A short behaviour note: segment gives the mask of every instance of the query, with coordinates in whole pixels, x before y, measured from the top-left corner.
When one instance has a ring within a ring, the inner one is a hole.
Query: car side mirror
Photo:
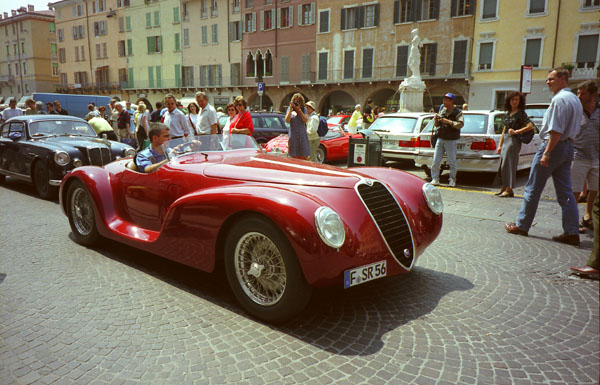
[[[20,132],[12,132],[10,133],[9,134],[9,138],[14,141],[17,141],[21,139],[22,137],[22,133]]]

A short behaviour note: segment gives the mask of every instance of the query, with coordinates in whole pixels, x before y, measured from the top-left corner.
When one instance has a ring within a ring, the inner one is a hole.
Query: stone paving
[[[515,218],[521,199],[500,199],[488,194],[444,188],[445,214],[442,233],[420,258],[411,274],[368,283],[349,290],[334,288],[317,290],[307,309],[297,319],[277,327],[256,322],[241,311],[228,288],[223,274],[205,274],[110,241],[92,250],[74,243],[68,223],[56,202],[41,201],[28,186],[9,180],[0,187],[0,380],[1,384],[325,384],[598,384],[599,374],[599,282],[570,276],[568,266],[585,263],[592,247],[591,233],[583,235],[580,248],[551,242],[550,236],[561,232],[559,204],[551,200],[542,201],[529,238],[506,234],[502,224]]]

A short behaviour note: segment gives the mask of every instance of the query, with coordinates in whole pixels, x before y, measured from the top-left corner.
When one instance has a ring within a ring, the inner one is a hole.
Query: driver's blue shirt
[[[153,150],[151,146],[142,151],[138,153],[135,159],[136,164],[140,172],[145,172],[145,168],[153,164],[158,163],[166,159],[166,156],[157,152]]]

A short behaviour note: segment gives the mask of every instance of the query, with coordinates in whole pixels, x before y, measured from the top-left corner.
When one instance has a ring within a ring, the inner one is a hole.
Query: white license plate
[[[399,143],[398,142],[397,140],[384,140],[383,143],[385,145],[391,146],[395,146]]]
[[[457,144],[457,150],[463,150],[465,146],[464,142],[463,144]]]
[[[367,265],[348,270],[345,271],[344,278],[344,288],[348,288],[354,286],[376,279],[386,276],[387,272],[387,268],[386,261],[382,261]]]

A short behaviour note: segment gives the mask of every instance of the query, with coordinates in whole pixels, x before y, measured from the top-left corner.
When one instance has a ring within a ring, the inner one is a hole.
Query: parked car
[[[351,117],[351,115],[345,114],[339,114],[337,115],[333,115],[327,118],[328,127],[330,128],[334,128],[340,126],[343,128],[341,129],[346,129],[347,124],[349,121]]]
[[[102,166],[122,157],[135,156],[135,150],[127,145],[98,138],[94,130],[85,120],[75,117],[59,115],[31,115],[11,118],[0,127],[0,183],[4,182],[6,176],[33,183],[38,195],[45,199],[50,199],[55,197],[62,179],[68,172],[74,168],[87,165]]]
[[[525,112],[536,126],[537,126],[538,130],[541,129],[543,118],[545,111],[549,108],[550,103],[537,103],[535,104],[526,104]]]
[[[265,154],[250,136],[233,134],[225,144],[219,135],[197,137],[192,143],[178,139],[165,143],[168,162],[151,174],[140,173],[132,160],[122,159],[102,167],[80,167],[69,173],[61,183],[60,204],[69,221],[75,240],[84,245],[92,245],[109,238],[201,270],[212,272],[218,263],[223,263],[229,285],[243,308],[253,316],[268,322],[284,321],[300,312],[309,301],[313,287],[339,286],[347,288],[376,279],[406,273],[412,269],[417,258],[438,235],[442,225],[442,202],[439,190],[415,176],[398,170],[379,168],[344,169]]]
[[[461,134],[457,144],[457,165],[458,171],[495,173],[499,170],[500,162],[500,156],[496,152],[504,126],[504,118],[506,113],[503,111],[473,110],[463,112],[464,120],[464,126],[461,130]],[[415,165],[424,169],[426,174],[430,176],[430,169],[432,164],[434,150],[431,146],[431,131],[434,123],[432,119],[422,131],[417,142],[419,151],[415,158]],[[523,144],[521,148],[517,170],[528,169],[541,142],[539,135],[535,134],[533,140],[528,144]],[[442,169],[448,169],[447,158],[445,154],[442,163]]]
[[[320,145],[317,151],[317,163],[332,162],[346,160],[348,156],[349,137],[360,138],[364,136],[359,133],[354,135],[341,131],[341,127],[337,127],[333,129],[330,129],[326,135],[321,138]],[[284,134],[270,140],[264,147],[265,151],[269,153],[280,154],[288,154],[288,135]]]
[[[251,112],[251,115],[254,127],[253,136],[259,144],[264,145],[270,140],[282,134],[287,134],[289,130],[289,124],[285,122],[285,115],[281,113]]]
[[[433,118],[435,114],[427,113],[393,113],[382,116],[376,119],[369,129],[378,134],[382,139],[382,151],[384,161],[391,160],[408,160],[413,161],[419,150],[418,143],[420,133],[423,129]]]

